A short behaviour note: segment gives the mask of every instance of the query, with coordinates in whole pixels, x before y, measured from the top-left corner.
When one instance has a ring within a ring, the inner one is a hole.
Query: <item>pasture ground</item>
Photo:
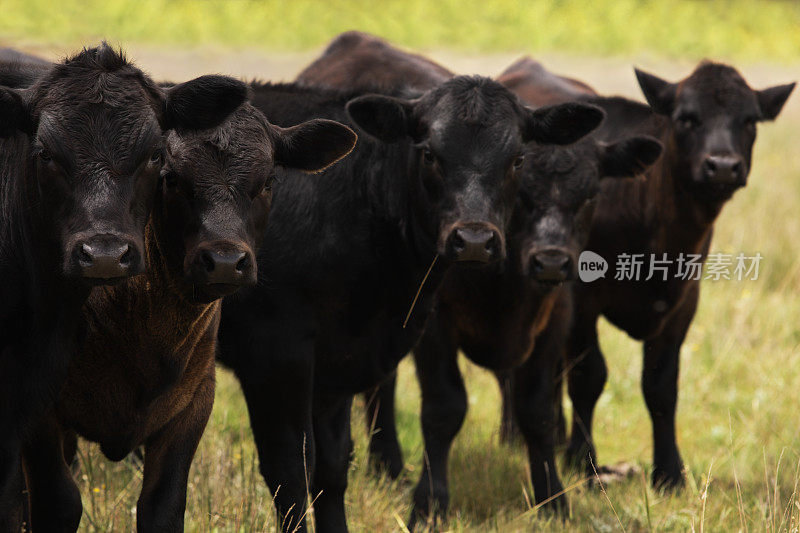
[[[607,487],[605,492],[584,485],[578,472],[563,472],[571,501],[571,518],[564,524],[534,510],[524,449],[503,446],[498,442],[499,396],[492,375],[462,360],[469,396],[469,415],[454,445],[450,470],[452,492],[449,531],[655,531],[797,531],[800,526],[800,357],[800,259],[800,94],[794,94],[777,122],[760,126],[749,187],[736,195],[720,218],[711,251],[762,253],[760,280],[704,282],[699,312],[683,349],[678,423],[679,441],[688,471],[687,489],[677,495],[654,492],[645,480],[651,466],[650,424],[639,387],[641,347],[604,322],[601,326],[601,344],[608,360],[610,379],[597,408],[596,435],[601,464],[629,461],[639,464],[645,474]],[[219,369],[215,409],[191,471],[186,519],[188,531],[273,531],[276,527],[270,496],[258,470],[247,414],[237,383],[229,371]],[[422,449],[418,415],[419,396],[411,361],[404,361],[400,369],[398,408],[399,426],[407,467],[397,483],[374,477],[366,466],[366,436],[359,404],[353,409],[355,448],[346,505],[352,531],[401,531],[409,512],[412,490],[421,469]],[[316,53],[225,52],[203,47],[187,52],[132,46],[127,49],[140,65],[160,79],[180,81],[194,74],[217,72],[276,80],[292,78]],[[79,479],[85,510],[80,531],[132,531],[142,474],[133,462],[109,463],[95,446],[83,443],[80,449]],[[601,92],[639,97],[631,67],[632,63],[673,80],[688,73],[694,63],[637,57],[617,58],[549,54],[540,57],[552,70],[585,80]],[[434,51],[430,55],[459,72],[497,74],[515,58],[514,54],[474,56]],[[800,64],[750,64],[740,69],[755,88],[800,78]],[[54,50],[40,46],[30,50],[52,55]]]

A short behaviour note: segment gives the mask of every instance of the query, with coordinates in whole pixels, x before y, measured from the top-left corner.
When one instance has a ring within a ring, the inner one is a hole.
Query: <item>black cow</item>
[[[0,85],[12,88],[24,88],[33,84],[35,80],[43,75],[52,68],[53,64],[42,58],[33,55],[25,54],[10,48],[2,48],[0,51]]]
[[[140,446],[144,447],[143,485],[137,507],[138,531],[182,531],[189,467],[213,406],[216,338],[220,315],[219,298],[257,280],[254,251],[260,243],[268,219],[274,166],[288,164],[305,171],[318,171],[349,153],[355,142],[355,133],[341,124],[319,120],[284,129],[271,125],[261,112],[244,103],[220,126],[202,131],[170,132],[167,141],[167,157],[146,236],[147,274],[92,293],[83,309],[88,329],[72,362],[49,424],[32,438],[25,449],[34,530],[76,530],[81,514],[80,496],[62,449],[74,455],[75,433],[99,443],[105,456],[118,461]]]
[[[18,497],[21,484],[20,455],[22,442],[52,399],[64,377],[79,325],[80,308],[93,285],[113,283],[143,271],[143,230],[153,199],[163,159],[163,131],[172,128],[205,128],[219,123],[245,99],[247,86],[237,81],[221,77],[202,77],[164,92],[120,54],[105,44],[92,48],[51,67],[27,89],[0,88],[0,220],[0,374],[0,529],[18,529]]]
[[[319,116],[356,123],[364,133],[352,155],[320,179],[279,173],[270,221],[259,258],[260,286],[224,301],[219,337],[221,359],[235,370],[245,394],[264,477],[273,493],[283,530],[304,529],[307,490],[315,496],[315,515],[319,530],[346,531],[344,500],[350,451],[349,416],[352,396],[375,385],[391,372],[419,338],[433,301],[433,295],[449,265],[455,262],[488,263],[505,257],[505,229],[516,198],[525,143],[535,140],[542,143],[570,143],[595,127],[603,114],[591,106],[572,104],[532,111],[499,84],[482,77],[458,77],[414,98],[383,95],[363,95],[350,100],[352,94],[286,85],[255,85],[254,103],[280,126]]]
[[[568,457],[592,474],[596,458],[591,433],[593,409],[607,379],[607,370],[598,342],[596,324],[600,314],[644,345],[642,387],[653,426],[654,450],[653,484],[658,487],[674,487],[683,484],[683,466],[676,443],[675,422],[680,348],[696,310],[700,284],[698,279],[684,279],[679,271],[681,255],[701,254],[704,259],[709,249],[714,223],[726,201],[747,182],[757,122],[776,119],[795,84],[783,85],[759,91],[751,89],[734,67],[713,63],[702,63],[684,80],[675,84],[638,70],[635,74],[651,108],[619,98],[591,98],[587,99],[605,109],[609,117],[598,134],[602,140],[613,141],[624,131],[637,131],[658,137],[666,148],[660,162],[647,173],[647,180],[605,182],[599,196],[588,247],[614,265],[621,254],[645,254],[642,279],[648,276],[651,255],[671,262],[665,276],[659,271],[648,281],[616,280],[614,274],[590,283],[576,283],[573,324],[568,352],[569,391],[574,413]]]

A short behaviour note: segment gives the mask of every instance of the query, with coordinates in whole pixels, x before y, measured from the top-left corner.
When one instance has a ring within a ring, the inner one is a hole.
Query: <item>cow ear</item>
[[[773,120],[777,117],[794,88],[796,83],[776,86],[761,90],[755,92],[757,96],[763,120]]]
[[[23,97],[23,92],[5,87],[0,87],[0,139],[14,135],[17,131],[30,132],[30,116],[28,108]]]
[[[600,170],[601,177],[633,177],[642,173],[655,163],[663,151],[663,145],[653,137],[645,136],[633,136],[611,144],[601,143],[599,148]]]
[[[665,115],[671,115],[674,105],[677,92],[677,84],[671,83],[656,76],[635,68],[635,72],[638,82],[648,104],[652,107],[655,112]]]
[[[378,140],[389,143],[397,142],[410,136],[413,130],[412,123],[412,104],[408,101],[392,97],[374,94],[354,98],[348,102],[346,108],[348,114],[355,124],[365,132]]]
[[[275,163],[284,167],[293,168],[309,172],[318,172],[323,170],[348,155],[353,149],[357,140],[357,136],[353,130],[342,124],[331,120],[315,119],[289,128],[281,129],[275,142],[274,155]]]
[[[200,130],[216,127],[220,124],[243,103],[248,99],[249,94],[248,87],[244,82],[229,77],[216,75],[205,75],[189,81],[179,84],[167,89],[164,110],[164,130],[177,129]]]
[[[596,129],[605,117],[605,112],[600,108],[591,104],[577,103],[565,103],[557,105],[543,107],[535,110],[525,107],[525,116],[523,132],[523,141],[528,142],[533,141],[543,144],[552,144],[565,145],[575,142]]]

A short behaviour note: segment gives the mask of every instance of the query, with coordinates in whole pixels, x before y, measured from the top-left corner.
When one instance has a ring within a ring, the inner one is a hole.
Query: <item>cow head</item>
[[[120,53],[103,43],[55,65],[26,90],[0,89],[0,136],[22,131],[29,135],[31,149],[27,185],[30,201],[40,215],[39,221],[62,265],[62,274],[68,278],[82,280],[90,284],[106,284],[143,271],[143,236],[164,158],[164,131],[173,128],[198,129],[217,125],[247,97],[246,85],[233,79],[215,76],[199,78],[164,92]]]
[[[647,101],[656,112],[669,117],[670,125],[668,144],[670,162],[682,182],[678,184],[702,201],[719,202],[729,199],[736,190],[746,185],[751,163],[752,147],[756,137],[756,123],[776,118],[794,87],[794,83],[761,90],[752,90],[739,73],[730,66],[707,62],[701,64],[689,77],[678,83],[671,83],[637,69],[638,81]]]
[[[167,155],[153,217],[160,239],[167,245],[162,250],[183,292],[196,301],[210,301],[231,293],[241,286],[255,284],[257,279],[256,251],[265,229],[272,196],[271,189],[276,165],[312,172],[320,171],[345,156],[353,149],[356,139],[354,132],[342,124],[326,120],[314,120],[286,129],[271,125],[260,111],[245,102],[221,125],[212,129],[191,131],[174,130],[167,137]]]
[[[523,167],[520,200],[513,217],[509,237],[510,254],[516,269],[542,289],[546,290],[576,277],[578,257],[588,240],[597,195],[600,190],[601,180],[636,176],[644,171],[659,158],[663,146],[653,138],[645,136],[634,136],[609,144],[599,142],[592,138],[585,138],[570,146],[531,147]]]
[[[441,256],[459,262],[486,263],[502,259],[506,254],[505,231],[516,198],[520,176],[525,160],[525,145],[532,141],[545,144],[567,144],[575,141],[596,127],[603,117],[603,111],[591,105],[574,103],[533,110],[522,105],[516,97],[500,84],[487,78],[460,76],[447,81],[413,100],[366,94],[348,103],[348,112],[356,124],[370,134],[386,142],[410,140],[414,147],[409,165],[411,181],[409,185],[416,216]]]

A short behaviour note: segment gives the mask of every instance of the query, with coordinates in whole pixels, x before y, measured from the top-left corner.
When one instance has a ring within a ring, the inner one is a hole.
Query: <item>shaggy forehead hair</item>
[[[715,102],[720,105],[733,105],[742,99],[742,97],[752,96],[752,91],[744,79],[736,69],[728,65],[707,61],[703,61],[688,78],[679,85],[683,87],[691,87],[696,91],[707,94],[712,94]]]
[[[99,47],[85,48],[79,53],[55,65],[33,88],[33,103],[38,107],[62,103],[73,105],[77,103],[98,104],[115,107],[120,106],[130,107],[140,98],[149,99],[159,115],[162,110],[155,104],[163,98],[160,89],[140,70],[132,63],[127,60],[123,53],[103,42]]]
[[[520,105],[516,97],[506,88],[492,79],[480,76],[458,76],[447,81],[432,90],[429,96],[432,104],[440,102],[446,103],[455,113],[458,120],[471,125],[488,125],[499,118],[506,118],[512,115]]]
[[[169,131],[167,144],[170,155],[175,165],[183,171],[203,177],[207,174],[224,170],[229,178],[249,176],[261,172],[267,172],[272,161],[272,144],[276,133],[273,126],[267,122],[266,118],[249,103],[245,103],[232,113],[228,119],[217,127],[205,130],[191,131]]]

